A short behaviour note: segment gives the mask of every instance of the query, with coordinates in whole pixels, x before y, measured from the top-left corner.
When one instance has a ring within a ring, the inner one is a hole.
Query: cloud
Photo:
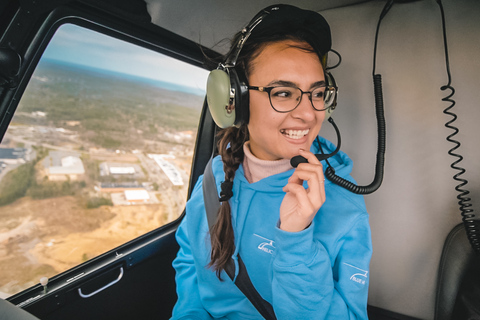
[[[58,29],[44,53],[44,57],[87,66],[119,72],[142,77],[164,81],[196,88],[204,89],[208,71],[159,53],[85,28],[70,24],[65,24]]]

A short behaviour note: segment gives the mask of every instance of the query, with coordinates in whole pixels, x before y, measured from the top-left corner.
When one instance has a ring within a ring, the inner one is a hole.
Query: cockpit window
[[[184,208],[198,123],[203,102],[207,71],[158,53],[73,24],[66,24],[59,28],[48,46],[33,75],[0,147],[0,297],[5,298],[37,283],[41,277],[51,277],[95,257],[178,218]]]

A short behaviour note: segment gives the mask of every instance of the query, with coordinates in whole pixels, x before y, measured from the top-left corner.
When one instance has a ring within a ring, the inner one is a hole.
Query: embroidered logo
[[[275,249],[274,245],[274,241],[263,237],[257,234],[253,234],[257,237],[263,240],[263,242],[259,244],[257,248],[260,250],[270,254],[273,254],[273,250]]]
[[[342,263],[345,265],[354,269],[356,270],[352,272],[356,272],[350,277],[350,280],[356,282],[360,284],[365,285],[368,275],[368,271],[361,269],[349,264],[345,263]]]

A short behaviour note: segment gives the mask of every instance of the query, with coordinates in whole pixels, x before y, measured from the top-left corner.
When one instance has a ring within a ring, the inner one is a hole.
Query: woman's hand
[[[313,153],[308,151],[300,150],[300,155],[306,158],[308,163],[300,163],[289,179],[287,184],[283,189],[286,193],[280,208],[280,229],[291,232],[295,232],[302,231],[310,225],[317,212],[325,201],[325,196],[323,166]],[[306,190],[303,186],[303,181],[307,181],[308,187]]]

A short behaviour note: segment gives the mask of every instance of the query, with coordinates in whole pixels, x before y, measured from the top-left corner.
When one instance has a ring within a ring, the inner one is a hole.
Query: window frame
[[[22,9],[18,11],[9,27],[0,41],[0,48],[6,43],[23,58],[20,69],[10,88],[0,91],[0,138],[4,136],[18,104],[39,61],[48,44],[60,26],[67,23],[77,25],[166,55],[207,70],[211,69],[204,64],[205,55],[218,58],[219,54],[157,26],[152,24],[133,24],[114,15],[103,12],[84,4],[73,3],[68,6],[58,7],[47,13],[37,13],[32,20],[32,13]],[[49,279],[49,293],[43,296],[43,287],[39,284],[33,286],[8,298],[9,301],[24,308],[32,310],[47,309],[51,311],[62,306],[66,293],[79,287],[104,272],[122,265],[126,271],[155,256],[176,253],[178,246],[174,238],[174,234],[185,213],[184,211],[178,219],[119,246],[103,254],[78,265]],[[191,171],[187,198],[189,198],[195,183],[212,153],[214,140],[215,126],[204,102],[200,117]],[[15,29],[15,25],[23,25],[23,28]],[[12,39],[21,39],[18,43]]]

